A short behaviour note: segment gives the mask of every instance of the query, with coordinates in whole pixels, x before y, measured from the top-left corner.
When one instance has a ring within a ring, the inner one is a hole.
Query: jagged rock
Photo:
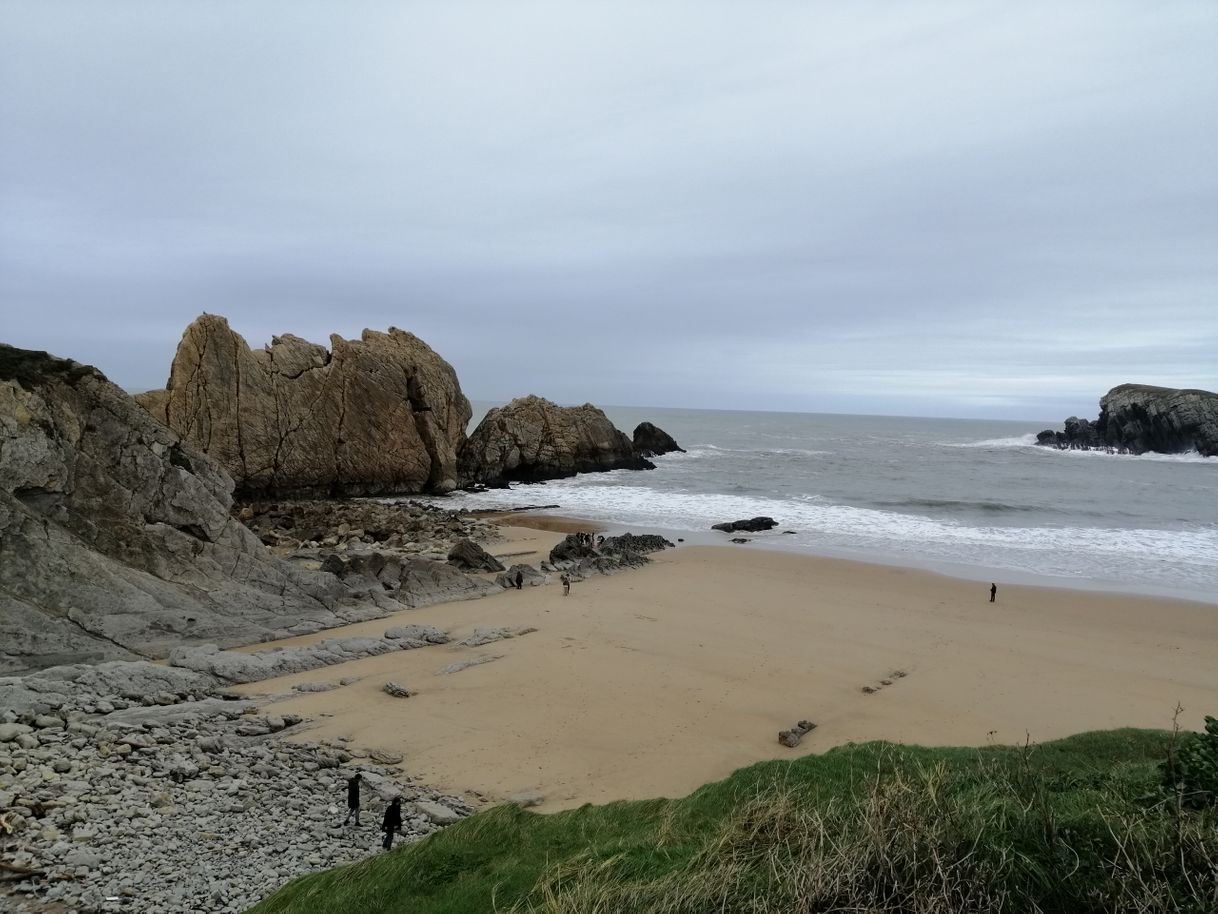
[[[780,744],[793,749],[799,745],[804,735],[816,728],[816,724],[807,720],[801,720],[795,726],[788,730],[779,731],[778,740]]]
[[[547,582],[547,576],[536,568],[527,564],[519,563],[511,566],[505,571],[495,577],[494,583],[501,588],[510,589],[515,587],[517,574],[521,574],[522,586],[541,586]]]
[[[446,666],[437,671],[435,675],[447,675],[462,671],[469,668],[502,659],[504,655],[495,654],[497,655],[481,655],[453,663]]]
[[[497,592],[499,588],[490,582],[467,574],[448,564],[419,557],[369,552],[362,552],[345,555],[331,554],[322,561],[322,570],[337,576],[352,594],[365,594],[370,599],[391,595],[398,603],[410,608],[437,603],[478,598]]]
[[[270,345],[253,352],[222,316],[204,314],[186,329],[174,358],[167,390],[140,396],[140,402],[174,431],[220,462],[232,474],[241,493],[281,493],[347,495],[450,491],[457,486],[457,453],[472,412],[451,366],[415,335],[391,327],[387,333],[365,330],[358,341],[331,335],[329,349],[289,334],[274,337]]]
[[[457,647],[476,647],[502,640],[526,635],[538,631],[533,627],[527,627],[516,629],[501,627],[488,628],[476,627],[472,633],[465,638],[454,643]]]
[[[408,698],[414,696],[415,692],[397,683],[391,681],[385,683],[382,688],[383,691],[393,697],[402,698]]]
[[[577,562],[582,559],[594,557],[599,554],[593,543],[586,538],[578,534],[568,534],[565,538],[554,546],[549,553],[549,561],[556,566],[560,563],[569,562]]]
[[[666,548],[676,548],[673,543],[660,535],[652,534],[635,534],[627,532],[620,535],[606,538],[597,545],[598,551],[603,554],[615,555],[628,552],[640,554],[647,554],[660,551]]]
[[[636,452],[643,457],[653,457],[672,452],[685,452],[671,436],[653,424],[645,421],[639,424],[633,432],[633,445]]]
[[[768,517],[760,516],[754,518],[721,523],[713,525],[711,529],[727,532],[745,531],[750,532],[757,532],[770,530],[777,525],[777,521]]]
[[[653,469],[654,465],[636,454],[631,440],[613,425],[601,410],[590,404],[574,407],[562,407],[542,398],[530,395],[489,411],[460,450],[458,465],[462,485],[505,485],[512,481],[531,482],[571,476],[581,472],[593,472],[617,469]]]
[[[1140,454],[1148,452],[1179,453],[1194,451],[1203,456],[1218,456],[1218,394],[1201,390],[1164,388],[1145,385],[1125,384],[1113,388],[1100,399],[1100,415],[1094,423],[1074,416],[1067,419],[1061,432],[1048,429],[1038,434],[1036,443],[1063,449],[1101,449],[1123,453]]]
[[[295,691],[305,693],[318,693],[333,690],[339,687],[337,683],[320,681],[318,682],[307,682],[294,684],[291,688]]]
[[[50,355],[0,346],[0,674],[74,662],[161,656],[174,644],[208,639],[236,645],[288,633],[302,618],[321,628],[359,617],[364,600],[355,601],[334,578],[291,565],[271,555],[248,529],[230,516],[232,481],[220,466],[159,423],[96,369]]]
[[[385,631],[384,638],[392,640],[410,642],[422,646],[430,644],[441,644],[448,643],[450,639],[447,633],[433,626],[414,624],[396,626]]]
[[[505,570],[505,566],[496,558],[480,546],[469,539],[463,539],[453,546],[448,555],[448,563],[459,569],[474,572],[500,572]]]
[[[219,650],[214,644],[173,649],[168,658],[169,665],[198,671],[230,683],[254,682],[406,649],[412,646],[409,642],[363,637],[343,637],[323,640],[317,644],[247,653]]]

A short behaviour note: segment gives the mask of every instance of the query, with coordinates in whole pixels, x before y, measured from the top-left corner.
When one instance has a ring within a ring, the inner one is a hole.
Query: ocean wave
[[[979,448],[988,449],[1037,446],[1037,433],[1029,433],[1021,436],[988,439],[972,442],[942,442],[941,446],[956,448]]]
[[[898,500],[878,501],[871,503],[876,507],[897,509],[921,508],[948,511],[978,511],[990,513],[1043,513],[1054,510],[1041,505],[1014,504],[996,501],[982,501],[926,498],[911,498]]]
[[[1204,456],[1195,450],[1176,454],[1165,454],[1149,452],[1138,455],[1105,450],[1085,449],[1060,449],[1049,447],[1039,447],[1038,450],[1053,454],[1058,454],[1071,457],[1120,459],[1144,462],[1190,463],[1218,465],[1218,456]]]

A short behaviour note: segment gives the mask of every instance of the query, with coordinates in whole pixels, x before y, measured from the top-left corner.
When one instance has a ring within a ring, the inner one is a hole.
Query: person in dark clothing
[[[992,603],[996,601],[996,594],[997,588],[995,583],[992,583],[990,590],[990,602]]]
[[[356,827],[360,825],[360,786],[362,779],[362,774],[357,771],[347,782],[347,796],[348,814],[342,825],[347,825],[353,816]]]
[[[400,833],[402,824],[401,811],[401,797],[395,797],[385,812],[381,828],[385,835],[382,844],[383,848],[387,850],[391,848],[394,834]]]
[[[563,596],[569,595],[571,582],[569,576],[564,573],[560,579],[563,586]]]
[[[523,576],[522,572],[518,570],[515,576],[515,586],[517,590],[521,590],[523,582]]]

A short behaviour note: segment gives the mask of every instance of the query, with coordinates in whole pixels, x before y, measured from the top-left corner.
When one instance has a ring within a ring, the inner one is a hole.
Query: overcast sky
[[[561,402],[1051,419],[1096,413],[1098,395],[1122,381],[1218,388],[1218,2],[795,2],[593,3],[21,2],[0,1],[0,340],[91,362],[131,390],[163,385],[181,330],[202,311],[224,314],[254,347],[285,331],[316,340],[394,325],[417,333],[453,364],[469,397],[498,400],[533,392]]]

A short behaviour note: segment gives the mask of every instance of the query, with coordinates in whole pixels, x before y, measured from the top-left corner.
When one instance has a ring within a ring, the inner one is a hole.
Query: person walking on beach
[[[995,583],[992,583],[990,590],[990,598],[989,602],[993,603],[996,602],[996,596],[997,588]]]
[[[569,577],[566,573],[562,574],[560,579],[563,586],[563,596],[569,595],[571,582]]]
[[[345,827],[354,815],[355,826],[360,826],[360,787],[363,775],[357,771],[347,782],[347,796],[348,814],[343,823]]]
[[[523,576],[522,572],[518,570],[516,573],[514,581],[515,581],[515,586],[517,590],[521,590],[523,582]]]
[[[401,810],[401,797],[395,797],[385,812],[381,828],[384,833],[382,847],[387,850],[391,848],[394,834],[400,834],[402,825]]]

